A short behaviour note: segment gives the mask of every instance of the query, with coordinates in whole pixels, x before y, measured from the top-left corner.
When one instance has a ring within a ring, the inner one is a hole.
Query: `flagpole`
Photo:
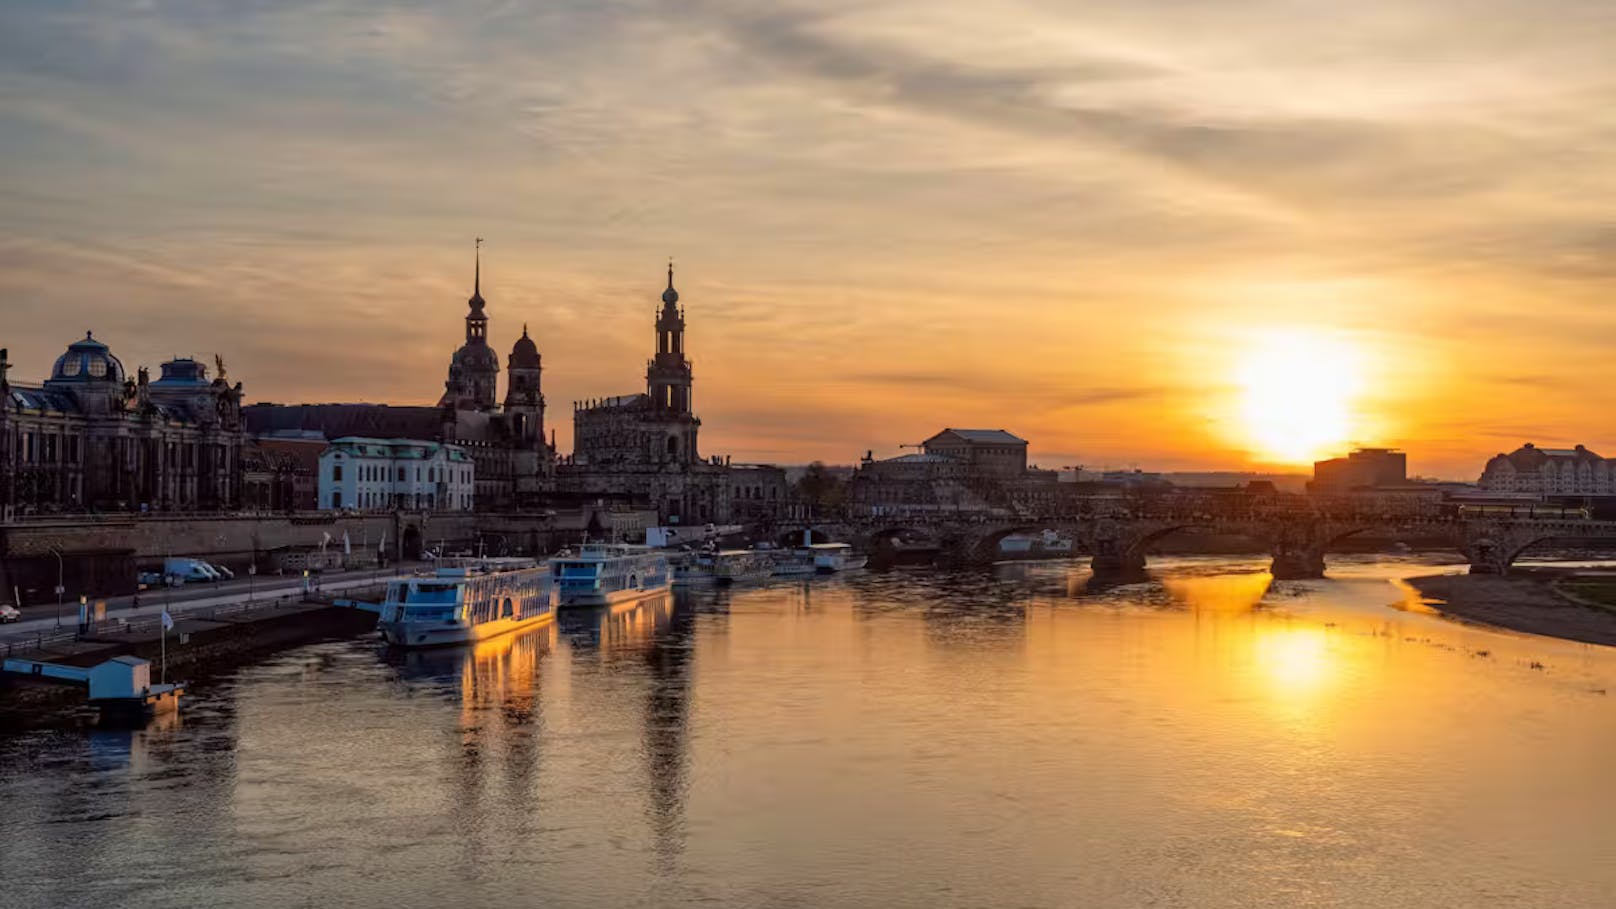
[[[161,640],[160,684],[166,684],[166,633],[168,625],[168,617],[165,609],[162,621],[159,623],[162,629]]]

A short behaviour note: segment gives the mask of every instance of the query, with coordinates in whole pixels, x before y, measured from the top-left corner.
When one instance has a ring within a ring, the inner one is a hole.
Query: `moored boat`
[[[672,580],[672,573],[666,553],[643,546],[585,543],[576,554],[566,554],[550,559],[551,575],[556,585],[559,607],[607,605],[641,597],[668,589]]]
[[[867,556],[854,551],[851,545],[846,543],[820,543],[807,545],[804,550],[810,554],[815,568],[819,572],[841,572],[863,568],[867,563]]]
[[[793,550],[789,551],[775,551],[772,572],[776,576],[797,576],[812,575],[818,572],[812,553],[802,550]]]
[[[432,573],[390,580],[377,626],[385,642],[398,646],[417,647],[462,644],[502,635],[552,620],[557,603],[549,569],[527,559],[468,559],[456,564],[439,565]]]

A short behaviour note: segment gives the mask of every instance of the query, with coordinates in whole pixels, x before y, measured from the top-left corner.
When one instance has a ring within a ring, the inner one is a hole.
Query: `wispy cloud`
[[[1372,397],[1394,441],[1414,449],[1422,471],[1462,474],[1528,411],[1542,431],[1596,443],[1616,394],[1600,382],[1615,259],[1616,15],[1594,0],[1372,0],[1311,17],[1284,0],[1099,0],[1077,8],[1034,0],[745,3],[741,0],[374,3],[23,2],[0,7],[0,291],[17,378],[43,371],[62,345],[90,326],[133,360],[221,350],[255,397],[431,401],[461,330],[470,237],[489,236],[485,276],[496,342],[509,343],[527,321],[544,349],[546,390],[566,439],[566,400],[632,390],[640,380],[663,256],[678,256],[709,450],[842,461],[952,422],[1013,426],[1046,451],[1187,467],[1243,458],[1210,409],[1229,389],[1228,325],[1294,323],[1350,334],[1391,361]]]

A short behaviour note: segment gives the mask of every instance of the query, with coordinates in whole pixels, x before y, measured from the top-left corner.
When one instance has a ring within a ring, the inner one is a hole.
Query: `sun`
[[[1354,409],[1363,386],[1362,356],[1345,337],[1298,329],[1268,333],[1256,339],[1238,361],[1237,370],[1244,441],[1253,452],[1271,463],[1302,464],[1336,453],[1354,437]]]

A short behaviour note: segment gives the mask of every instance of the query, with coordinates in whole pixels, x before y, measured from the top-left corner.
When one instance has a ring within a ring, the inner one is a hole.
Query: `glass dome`
[[[122,383],[126,377],[120,361],[111,354],[107,346],[95,340],[90,332],[86,332],[85,338],[69,346],[67,350],[55,363],[51,377],[51,382],[86,382],[103,381],[113,383]]]

